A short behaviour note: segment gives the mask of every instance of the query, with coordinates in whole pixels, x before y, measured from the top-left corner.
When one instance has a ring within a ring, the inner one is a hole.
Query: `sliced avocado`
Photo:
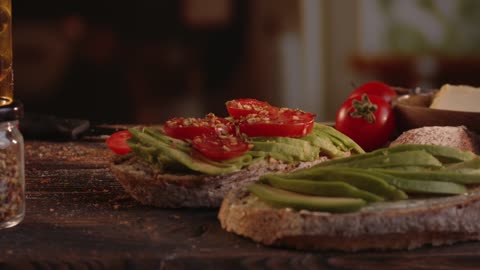
[[[467,174],[475,174],[480,175],[480,157],[476,156],[474,159],[463,162],[452,164],[447,166],[443,169],[444,171],[460,173]]]
[[[158,151],[155,147],[149,146],[145,146],[139,143],[130,141],[127,141],[127,144],[132,150],[136,155],[150,163],[158,163],[159,161],[158,159],[159,155]],[[160,162],[166,162],[168,163],[172,161],[169,157],[162,156],[166,158]]]
[[[314,132],[321,132],[325,133],[331,137],[336,139],[340,142],[350,150],[351,150],[355,153],[361,154],[366,152],[357,144],[357,143],[347,136],[334,128],[329,126],[323,125],[319,123],[315,123],[314,128]]]
[[[302,139],[307,141],[312,145],[315,147],[319,148],[321,153],[325,153],[327,155],[332,158],[343,157],[347,156],[349,153],[339,150],[334,144],[328,135],[325,134],[320,132],[313,132],[308,135],[302,138]]]
[[[428,153],[424,151],[406,151],[404,152],[398,152],[388,153],[385,155],[381,155],[373,156],[362,159],[357,159],[353,161],[346,163],[342,163],[342,167],[343,166],[362,168],[369,168],[373,167],[378,168],[399,167],[410,166],[421,166],[429,168],[439,168],[443,165],[435,157]]]
[[[384,201],[383,198],[374,194],[357,188],[347,183],[338,181],[313,181],[297,179],[286,179],[276,175],[268,175],[267,177],[261,178],[274,187],[295,192],[312,195],[317,195],[331,197],[337,197],[360,198],[368,202],[373,202]]]
[[[159,130],[157,129],[145,127],[146,128],[142,128],[142,131],[147,134],[165,143],[185,152],[187,152],[191,149],[188,143],[184,141],[177,139],[171,137],[166,135]]]
[[[331,140],[334,145],[340,150],[344,152],[349,152],[351,149],[344,144],[341,140],[334,136],[329,135],[331,134],[325,133],[323,134],[326,135],[329,140]]]
[[[319,149],[313,146],[306,141],[298,139],[290,138],[285,138],[280,137],[276,138],[259,138],[252,141],[253,146],[252,151],[261,151],[266,152],[272,157],[278,160],[287,162],[310,161],[317,159],[319,155]]]
[[[408,166],[421,166],[428,167],[437,168],[443,165],[433,156],[424,151],[406,151],[404,152],[395,153],[390,153],[384,156],[378,156],[370,158],[364,160],[360,160],[348,165],[355,167],[361,167],[365,168],[376,167],[385,167]]]
[[[322,211],[336,213],[344,213],[357,211],[367,203],[364,200],[356,198],[339,198],[325,197],[305,195],[279,189],[263,184],[252,184],[247,187],[249,191],[255,195],[261,200],[273,206],[280,207],[287,207],[299,210],[306,209],[304,210]]]
[[[408,197],[404,192],[389,184],[382,179],[366,173],[360,172],[356,170],[349,170],[349,168],[319,167],[320,168],[302,170],[281,176],[290,179],[300,179],[320,181],[338,181],[345,182],[360,189],[370,192],[390,200],[398,200],[405,199]]]
[[[406,179],[419,180],[419,181],[426,180],[432,181],[451,182],[463,184],[480,184],[480,174],[468,174],[455,172],[451,172],[442,170],[430,171],[405,171],[395,170],[375,169],[375,171],[385,174],[394,176]]]
[[[317,165],[314,167],[338,166],[361,167],[369,167],[371,163],[375,166],[388,167],[409,167],[413,166],[420,167],[427,167],[440,168],[443,164],[440,162],[458,162],[471,160],[475,158],[474,154],[470,152],[442,146],[428,145],[400,145],[388,148],[382,148],[368,153],[330,160]]]
[[[218,175],[231,173],[240,170],[242,165],[240,164],[231,164],[230,166],[220,167],[214,165],[209,163],[204,162],[199,159],[194,157],[193,153],[184,152],[181,150],[160,140],[156,139],[150,135],[145,133],[138,129],[133,128],[129,130],[133,137],[140,142],[145,145],[156,148],[160,152],[169,158],[178,162],[191,170],[211,175]]]
[[[403,171],[409,171],[413,172],[418,171],[423,171],[428,170],[424,167],[420,166],[394,166],[396,167],[391,167],[388,169]]]
[[[388,150],[391,153],[409,151],[421,150],[425,151],[429,153],[438,159],[443,163],[452,163],[466,161],[474,159],[476,156],[475,154],[469,151],[464,151],[456,148],[444,146],[434,145],[405,144],[401,145],[391,146]]]
[[[158,130],[153,128],[143,128],[143,132],[149,135],[174,148],[186,153],[190,153],[192,149],[187,142],[167,136]],[[209,159],[201,155],[195,155],[195,158],[203,162],[208,163],[217,167],[222,167],[222,168],[234,166],[241,167],[251,164],[253,157],[247,154],[245,154],[238,157],[232,159],[226,160],[220,162]]]
[[[314,166],[317,167],[338,166],[343,166],[347,164],[352,163],[370,158],[381,156],[387,156],[389,153],[388,148],[382,148],[371,152],[358,154],[356,155],[351,155],[347,157],[342,157],[334,159],[329,160],[325,162],[323,162]]]
[[[450,182],[433,181],[425,180],[416,180],[409,178],[404,178],[392,175],[382,173],[377,170],[368,170],[368,174],[369,173],[376,176],[381,178],[390,184],[395,186],[400,189],[408,193],[433,194],[439,194],[452,195],[465,193],[467,190],[465,186],[461,184]]]
[[[312,167],[312,169],[318,167],[339,166],[349,166],[345,164],[347,164],[373,157],[382,155],[386,155],[387,152],[384,153],[386,154],[370,152],[369,153],[353,155],[346,157],[341,157],[322,162]]]

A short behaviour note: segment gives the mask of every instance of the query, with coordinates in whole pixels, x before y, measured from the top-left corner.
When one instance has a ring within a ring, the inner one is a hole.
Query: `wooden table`
[[[104,146],[102,140],[77,142],[40,142],[32,141],[26,143],[26,165],[27,207],[25,220],[16,227],[0,231],[0,269],[188,269],[390,269],[480,269],[480,241],[436,248],[428,247],[413,251],[344,253],[340,252],[304,252],[264,247],[244,238],[222,231],[216,216],[216,210],[195,209],[169,210],[143,206],[130,198],[109,172],[108,163],[112,155]]]

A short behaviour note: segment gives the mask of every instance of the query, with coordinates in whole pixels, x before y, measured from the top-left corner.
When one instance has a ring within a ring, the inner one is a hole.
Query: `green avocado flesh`
[[[275,207],[288,207],[299,210],[302,209],[317,211],[322,211],[338,213],[344,213],[357,211],[367,203],[364,200],[356,198],[326,197],[306,195],[287,191],[262,184],[251,184],[248,188],[249,191],[254,194],[267,203]]]
[[[338,203],[338,208],[317,208],[318,201],[311,198],[316,198],[323,203],[325,198],[354,199],[362,199],[366,204],[409,199],[408,195],[423,196],[440,196],[465,194],[468,190],[468,185],[480,185],[480,158],[472,153],[442,146],[426,145],[400,145],[390,148],[383,148],[372,152],[334,159],[319,164],[312,167],[284,174],[270,174],[261,176],[257,183],[262,185],[247,188],[259,199],[277,207],[290,207],[294,209],[304,209],[337,213],[344,207],[343,203]],[[266,190],[265,186],[272,188]]]
[[[300,138],[278,137],[257,137],[247,139],[254,146],[251,150],[239,157],[223,161],[216,161],[209,159],[193,149],[189,142],[175,139],[164,134],[161,130],[152,128],[134,128],[128,129],[133,137],[126,142],[138,157],[170,173],[196,173],[212,175],[222,175],[236,172],[256,162],[269,158],[288,163],[293,163],[313,161],[324,155],[332,158],[343,157],[350,154],[363,151],[350,139],[332,128],[315,123],[313,130],[309,135]],[[333,136],[337,136],[342,143],[342,147],[334,145]],[[323,131],[328,129],[328,133]]]
[[[272,186],[277,188],[304,194],[325,196],[330,197],[344,197],[359,198],[369,202],[384,201],[382,197],[366,191],[361,190],[345,182],[337,181],[316,181],[296,179],[288,179],[273,175],[267,175],[269,176],[262,179]]]

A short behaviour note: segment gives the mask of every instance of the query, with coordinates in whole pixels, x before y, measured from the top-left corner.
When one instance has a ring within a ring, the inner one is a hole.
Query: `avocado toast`
[[[110,136],[106,143],[115,152],[120,155],[112,162],[111,171],[126,190],[141,203],[161,207],[219,207],[226,192],[233,188],[239,188],[257,179],[264,174],[283,173],[312,166],[328,159],[347,156],[364,152],[362,148],[349,138],[331,127],[314,122],[314,114],[295,109],[281,108],[253,99],[239,99],[225,102],[229,116],[225,118],[209,114],[202,118],[190,118],[176,117],[169,120],[159,127],[138,127],[118,132]]]
[[[480,188],[480,158],[471,152],[443,146],[423,145],[399,145],[391,148],[380,149],[370,153],[332,160],[308,168],[285,174],[265,175],[258,181],[242,189],[230,192],[224,199],[218,216],[222,226],[226,230],[252,239],[263,244],[309,250],[332,250],[355,251],[369,249],[413,249],[427,244],[436,245],[449,244],[460,241],[480,239]]]
[[[224,196],[230,189],[241,187],[257,179],[263,174],[287,172],[309,167],[331,158],[345,156],[363,151],[355,143],[332,128],[316,123],[311,133],[300,138],[278,137],[262,137],[250,138],[249,142],[253,147],[242,155],[238,157],[224,161],[218,161],[210,160],[195,152],[188,142],[174,139],[164,134],[161,129],[151,128],[133,128],[129,130],[133,137],[128,142],[134,153],[116,157],[111,166],[111,171],[127,192],[143,204],[172,208],[185,207],[219,207]]]

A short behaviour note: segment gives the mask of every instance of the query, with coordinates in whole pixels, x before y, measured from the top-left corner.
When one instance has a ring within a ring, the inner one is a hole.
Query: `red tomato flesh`
[[[254,99],[237,99],[231,100],[226,102],[227,111],[231,117],[236,118],[244,117],[250,114],[254,114],[264,112],[274,111],[278,110],[278,108],[267,103],[268,102],[264,102]]]
[[[312,131],[314,124],[314,116],[316,115],[298,110],[283,108],[276,113],[252,114],[240,120],[239,125],[240,134],[241,133],[251,137],[272,137],[276,136],[281,137],[301,137],[307,135]]]
[[[132,137],[132,136],[128,130],[123,130],[115,133],[110,136],[109,137],[106,141],[106,145],[114,152],[121,155],[126,154],[132,151],[129,146],[128,146],[126,141]]]
[[[195,137],[192,142],[192,146],[204,155],[209,158],[213,160],[218,160],[218,161],[231,159],[239,156],[249,150],[252,146],[240,137],[232,135],[225,136],[211,135],[205,134],[200,136]]]
[[[166,135],[175,138],[184,140],[188,139],[191,140],[196,137],[201,135],[208,134],[224,134],[222,135],[231,134],[234,132],[234,126],[232,122],[224,118],[218,117],[212,114],[208,114],[205,118],[187,118],[179,117],[173,118],[165,122],[163,129]]]

